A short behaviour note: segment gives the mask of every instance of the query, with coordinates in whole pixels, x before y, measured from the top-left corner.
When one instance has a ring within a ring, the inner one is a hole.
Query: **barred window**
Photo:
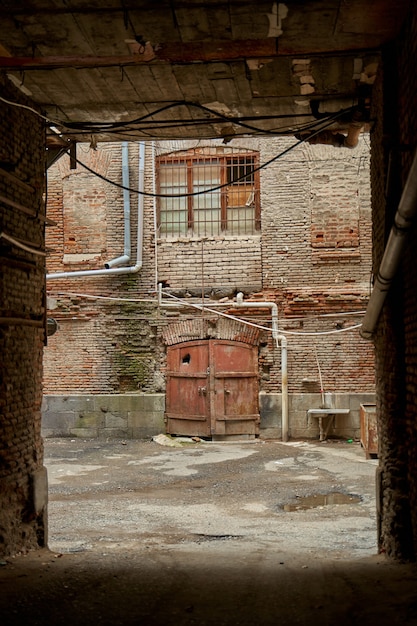
[[[255,234],[260,227],[259,172],[253,171],[258,165],[258,152],[237,150],[230,148],[199,148],[187,151],[182,151],[157,157],[158,189],[160,194],[181,197],[159,197],[159,227],[161,236],[177,236],[182,235],[213,236],[222,234],[239,235]],[[218,187],[222,188],[211,191]]]

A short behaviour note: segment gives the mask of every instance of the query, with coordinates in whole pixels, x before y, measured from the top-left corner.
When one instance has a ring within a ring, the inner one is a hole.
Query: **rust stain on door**
[[[167,433],[182,435],[219,438],[238,435],[253,436],[259,435],[258,380],[257,348],[246,343],[221,340],[199,340],[168,347],[167,356],[167,370],[166,415]]]

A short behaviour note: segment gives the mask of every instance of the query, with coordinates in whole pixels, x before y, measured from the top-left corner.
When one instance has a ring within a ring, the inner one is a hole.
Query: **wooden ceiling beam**
[[[323,44],[318,48],[312,45],[312,49],[301,49],[300,44],[294,45],[280,41],[278,47],[278,39],[272,38],[261,40],[228,41],[188,43],[171,43],[159,44],[154,47],[149,43],[145,46],[132,42],[131,46],[132,54],[128,55],[101,56],[89,55],[56,55],[37,57],[22,57],[0,56],[0,68],[7,71],[20,70],[47,70],[71,68],[93,68],[119,66],[129,66],[154,62],[175,63],[182,64],[216,62],[226,62],[241,59],[253,59],[266,60],[278,57],[323,54],[330,54],[334,55],[369,50],[369,35],[366,44],[361,37],[356,41],[356,45],[350,45],[335,51]]]

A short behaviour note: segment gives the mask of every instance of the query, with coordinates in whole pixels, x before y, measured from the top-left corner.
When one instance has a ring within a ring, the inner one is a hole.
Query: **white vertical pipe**
[[[153,199],[153,209],[154,231],[154,254],[155,262],[154,266],[155,270],[155,290],[159,289],[158,288],[158,235],[157,212],[156,185],[156,159],[155,142],[152,142],[152,171]]]
[[[287,338],[280,334],[279,339],[281,346],[281,371],[282,393],[282,441],[287,443],[288,439],[289,422],[288,397],[288,376],[287,353]]]
[[[122,142],[122,175],[123,195],[124,217],[124,254],[105,263],[105,268],[108,269],[118,265],[127,264],[130,260],[131,253],[130,222],[130,193],[128,188],[130,183],[129,176],[129,146],[128,142]]]
[[[361,336],[365,339],[372,339],[388,292],[400,264],[403,252],[416,216],[417,210],[417,153],[412,163],[396,214],[395,213],[394,221],[375,281],[360,331]]]
[[[271,310],[272,328],[272,336],[278,347],[281,342],[281,371],[282,393],[282,405],[281,409],[282,417],[282,442],[288,441],[289,418],[288,417],[288,378],[287,355],[287,338],[278,334],[278,309],[277,304],[269,301],[243,302],[243,293],[239,292],[236,296],[236,306],[247,308],[268,308]]]

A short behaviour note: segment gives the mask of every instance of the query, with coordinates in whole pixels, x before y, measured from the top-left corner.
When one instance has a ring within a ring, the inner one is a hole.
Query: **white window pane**
[[[187,211],[161,211],[160,220],[160,231],[161,235],[175,235],[186,234],[188,229],[188,215]]]
[[[197,187],[202,190],[205,189],[215,187],[220,184],[220,166],[218,163],[214,163],[206,161],[202,163],[193,163],[193,188]]]
[[[159,172],[160,182],[161,186],[169,186],[173,187],[178,186],[187,186],[187,169],[185,164],[178,165],[172,164],[168,164],[166,165],[161,165]]]
[[[160,194],[168,196],[183,196],[183,197],[165,197],[160,198],[160,235],[183,235],[187,233],[188,227],[188,215],[187,198],[183,195],[187,194],[187,169],[185,164],[170,164],[161,164],[159,171]]]
[[[201,210],[195,211],[194,216],[194,229],[195,233],[201,236],[211,236],[220,234],[221,216],[220,209],[216,209],[212,210],[208,209],[209,210]]]
[[[220,209],[220,192],[213,192],[211,193],[198,195],[193,197],[193,206],[195,211],[203,209]]]
[[[172,198],[167,198],[162,198],[160,203],[161,209],[161,213],[168,211],[181,211],[186,210],[187,204],[186,199],[174,197]]]
[[[228,208],[227,213],[227,229],[230,234],[236,235],[255,234],[255,214],[254,207],[248,207],[233,208]]]

